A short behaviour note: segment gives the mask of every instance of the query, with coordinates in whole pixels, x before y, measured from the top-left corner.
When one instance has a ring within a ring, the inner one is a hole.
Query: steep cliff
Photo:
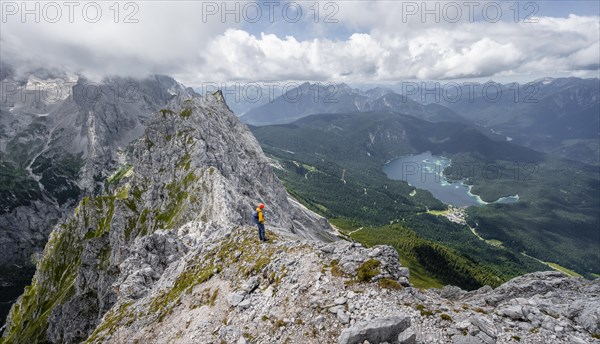
[[[76,208],[73,215],[56,226],[47,245],[32,284],[14,307],[7,322],[6,340],[26,343],[48,339],[54,342],[77,342],[86,338],[118,298],[112,285],[121,277],[119,265],[130,256],[132,242],[160,230],[176,230],[187,247],[194,247],[207,238],[219,238],[245,225],[251,224],[251,213],[258,201],[267,204],[266,218],[271,229],[300,237],[327,240],[334,238],[326,221],[291,200],[274,174],[259,145],[247,128],[229,111],[220,94],[205,99],[181,95],[176,97],[163,109],[147,122],[144,134],[129,149],[126,160],[119,170],[106,180],[103,195],[84,198]]]
[[[45,245],[53,226],[62,218],[70,214],[83,196],[100,193],[102,184],[108,173],[118,165],[125,147],[144,133],[145,122],[156,112],[167,105],[169,101],[178,95],[191,97],[195,93],[168,76],[151,76],[144,79],[112,78],[97,82],[86,80],[83,76],[71,75],[57,71],[38,70],[25,75],[15,75],[10,67],[3,65],[0,75],[2,90],[0,97],[0,272],[0,295],[18,287],[22,278],[31,279],[28,269],[33,257],[39,256]],[[0,322],[5,318],[0,308]],[[8,301],[3,295],[0,301]]]

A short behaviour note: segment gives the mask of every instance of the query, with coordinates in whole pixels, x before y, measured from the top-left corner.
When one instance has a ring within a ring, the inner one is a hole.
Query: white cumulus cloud
[[[0,37],[2,45],[0,55],[2,62],[30,68],[45,67],[85,73],[90,76],[119,75],[170,74],[188,85],[198,85],[204,82],[294,80],[364,82],[397,81],[407,79],[444,79],[490,77],[505,75],[553,75],[557,72],[583,76],[597,75],[600,62],[600,20],[599,16],[535,17],[536,23],[507,20],[492,23],[481,20],[471,21],[465,13],[461,21],[453,23],[443,18],[438,22],[431,16],[424,19],[419,15],[406,16],[406,2],[376,1],[357,1],[339,2],[335,14],[336,23],[322,23],[332,12],[322,8],[318,25],[307,19],[295,25],[299,34],[278,32],[279,27],[290,28],[290,23],[256,26],[213,17],[208,21],[202,20],[206,1],[136,2],[139,7],[134,17],[139,23],[123,23],[125,9],[121,8],[119,22],[115,24],[110,2],[101,2],[104,16],[96,23],[86,22],[76,15],[74,24],[64,19],[56,23],[26,21],[22,23],[19,15],[11,16],[1,23]],[[306,16],[310,14],[309,3],[304,8]],[[251,31],[257,27],[263,29],[263,33]],[[449,2],[440,2],[441,8]]]
[[[510,74],[542,74],[551,75],[557,71],[572,72],[598,72],[600,53],[598,46],[600,27],[597,17],[571,16],[567,18],[540,18],[537,24],[502,22],[492,24],[483,22],[467,23],[443,27],[431,26],[409,32],[400,33],[391,31],[375,30],[368,33],[356,33],[345,39],[315,39],[299,41],[292,37],[279,37],[273,34],[252,35],[239,29],[230,29],[218,36],[208,45],[204,55],[208,61],[220,61],[216,70],[199,69],[199,77],[221,80],[333,80],[354,82],[375,81],[391,81],[403,79],[445,79],[487,77]]]

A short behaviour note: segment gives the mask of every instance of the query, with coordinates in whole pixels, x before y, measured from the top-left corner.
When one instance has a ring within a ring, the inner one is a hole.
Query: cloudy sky
[[[94,78],[109,75],[140,76],[151,73],[169,74],[188,85],[197,86],[204,82],[265,81],[318,81],[360,83],[385,83],[406,80],[459,80],[464,79],[531,80],[546,76],[598,77],[600,65],[600,6],[597,1],[350,1],[245,2],[227,1],[170,1],[74,2],[73,6],[62,2],[26,2],[1,0],[0,60],[23,69],[45,67],[83,73]]]

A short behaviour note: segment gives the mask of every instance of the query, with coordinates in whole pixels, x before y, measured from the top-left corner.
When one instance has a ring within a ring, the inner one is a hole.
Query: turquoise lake
[[[450,182],[444,177],[443,172],[445,168],[451,164],[451,160],[444,157],[433,155],[429,152],[419,154],[401,157],[393,160],[384,165],[383,171],[391,179],[405,181],[413,187],[430,191],[434,197],[447,204],[459,207],[474,206],[481,206],[489,203],[484,201],[477,195],[471,193],[471,187],[465,184],[461,181]],[[515,203],[519,199],[518,195],[514,195],[501,198],[491,203]]]

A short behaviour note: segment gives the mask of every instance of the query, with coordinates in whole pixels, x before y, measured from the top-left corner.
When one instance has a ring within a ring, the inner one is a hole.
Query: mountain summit
[[[230,112],[219,94],[202,98],[182,94],[173,98],[167,107],[148,120],[142,137],[133,143],[121,168],[106,180],[102,195],[85,197],[77,207],[73,216],[61,222],[55,227],[33,281],[8,321],[8,333],[20,326],[24,326],[15,338],[30,338],[24,333],[33,330],[35,335],[31,340],[43,338],[46,327],[57,341],[77,341],[84,338],[114,301],[116,295],[111,286],[119,276],[119,264],[129,257],[129,249],[137,239],[161,230],[179,231],[192,248],[200,238],[217,238],[234,233],[239,228],[252,224],[251,213],[256,204],[260,202],[267,204],[266,216],[270,230],[298,237],[326,240],[334,239],[327,221],[307,210],[289,197],[272,170],[258,143],[247,128]],[[68,324],[71,334],[53,332]],[[79,314],[77,323],[72,323],[72,312]]]
[[[154,75],[141,79],[111,77],[99,82],[88,80],[85,76],[41,69],[17,75],[10,66],[3,64],[0,68],[0,80],[3,84],[0,103],[0,271],[0,322],[3,322],[10,306],[31,280],[36,259],[40,256],[54,225],[72,213],[74,208],[84,196],[96,195],[102,192],[104,181],[121,162],[129,143],[143,135],[146,123],[154,113],[165,107],[176,96],[194,97],[195,93],[169,76]]]

